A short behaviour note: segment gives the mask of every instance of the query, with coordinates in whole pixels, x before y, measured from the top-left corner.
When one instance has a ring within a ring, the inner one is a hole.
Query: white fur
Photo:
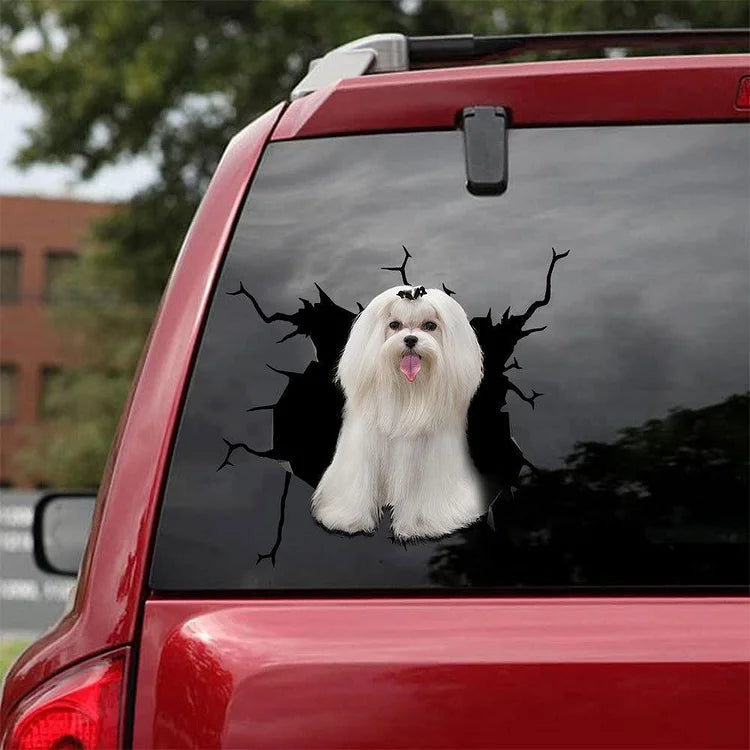
[[[350,533],[375,531],[384,507],[392,508],[392,529],[397,538],[439,537],[471,523],[487,511],[478,476],[470,458],[465,434],[468,405],[482,378],[482,352],[463,308],[445,292],[433,288],[416,300],[398,298],[397,291],[412,291],[412,286],[399,286],[385,291],[371,301],[354,322],[338,368],[338,378],[346,398],[343,421],[334,457],[312,496],[312,515],[326,528]],[[409,382],[400,369],[401,359],[407,349],[403,339],[409,334],[419,338],[413,351],[421,356],[421,369],[414,382]],[[388,325],[395,320],[403,324],[399,330],[391,330]],[[423,325],[430,320],[438,325],[432,332]]]

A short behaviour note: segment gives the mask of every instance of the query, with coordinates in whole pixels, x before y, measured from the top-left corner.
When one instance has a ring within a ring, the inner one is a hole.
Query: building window
[[[51,419],[59,416],[59,396],[60,388],[59,384],[62,373],[59,367],[51,366],[44,366],[41,371],[41,386],[38,410],[40,418],[45,419]]]
[[[8,364],[2,364],[0,367],[0,420],[11,420],[15,418],[17,414],[18,388],[18,369],[16,365]]]
[[[0,304],[17,304],[20,300],[20,281],[21,253],[19,249],[14,247],[4,247],[0,249]]]
[[[77,261],[77,254],[70,250],[60,249],[46,251],[45,258],[44,300],[48,302],[56,302],[61,301],[61,292],[59,288],[59,281]]]

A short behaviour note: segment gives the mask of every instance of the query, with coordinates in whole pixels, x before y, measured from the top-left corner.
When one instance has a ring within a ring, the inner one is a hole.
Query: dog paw
[[[379,519],[375,514],[360,514],[347,512],[347,509],[328,505],[319,505],[312,508],[312,514],[315,520],[329,530],[343,532],[348,534],[365,533],[371,533],[376,530]]]
[[[392,523],[392,529],[394,537],[400,541],[423,538],[437,538],[445,535],[454,530],[450,527],[439,527],[433,524],[428,523],[423,519],[418,517],[407,521],[397,522]]]
[[[472,524],[482,515],[481,511],[463,514],[460,518],[442,519],[429,518],[420,514],[407,519],[393,519],[392,530],[395,538],[401,541],[417,539],[433,539],[443,537]]]

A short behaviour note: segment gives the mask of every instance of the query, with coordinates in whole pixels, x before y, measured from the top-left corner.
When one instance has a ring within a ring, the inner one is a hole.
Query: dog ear
[[[451,378],[452,382],[459,384],[462,390],[473,393],[481,381],[483,373],[483,356],[476,335],[462,306],[448,294],[436,289],[429,290],[431,301],[435,307],[442,322],[445,360],[445,366],[451,370],[452,374]]]
[[[337,380],[349,396],[369,386],[374,376],[378,360],[378,355],[382,339],[380,328],[385,326],[386,312],[395,295],[392,289],[375,297],[355,319],[337,367]]]

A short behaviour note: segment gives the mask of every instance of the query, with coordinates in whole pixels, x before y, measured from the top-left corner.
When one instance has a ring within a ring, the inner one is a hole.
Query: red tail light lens
[[[109,750],[120,746],[121,724],[126,653],[119,651],[79,665],[53,678],[37,691],[22,701],[11,716],[2,747],[12,750]]]
[[[735,106],[740,109],[750,109],[750,76],[744,76],[740,80],[736,98]]]

